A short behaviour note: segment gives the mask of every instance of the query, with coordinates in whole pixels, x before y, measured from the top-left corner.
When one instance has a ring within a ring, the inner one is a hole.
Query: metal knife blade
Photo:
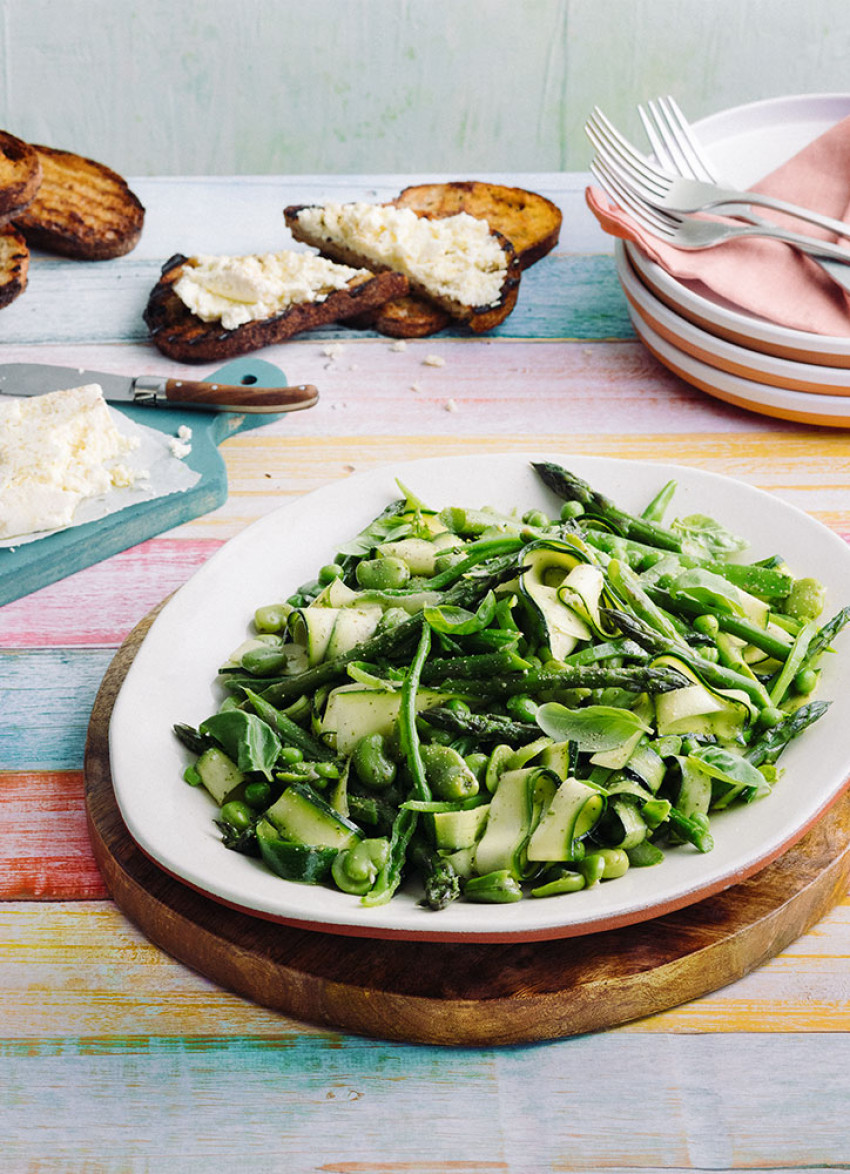
[[[189,380],[152,376],[131,377],[79,368],[36,363],[0,363],[0,394],[11,396],[31,396],[93,383],[100,384],[105,400],[116,403],[155,407],[173,407],[246,413],[279,413],[307,409],[318,401],[318,390],[311,383],[284,387],[265,387],[228,385],[200,380]]]

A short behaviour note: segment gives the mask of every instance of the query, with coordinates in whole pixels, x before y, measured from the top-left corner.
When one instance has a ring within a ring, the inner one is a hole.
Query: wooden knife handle
[[[217,383],[176,379],[166,379],[163,386],[165,400],[170,404],[217,410],[230,410],[242,412],[260,412],[277,413],[305,409],[315,404],[318,398],[318,390],[313,384],[303,384],[286,387],[263,388],[245,385],[226,385]]]

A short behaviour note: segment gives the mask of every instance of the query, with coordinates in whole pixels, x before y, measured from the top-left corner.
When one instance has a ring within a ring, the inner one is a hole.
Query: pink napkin
[[[655,262],[677,279],[700,282],[726,300],[782,326],[832,336],[850,336],[850,294],[828,276],[816,263],[783,242],[754,238],[739,239],[711,249],[692,251],[680,250],[647,233],[595,186],[586,188],[586,201],[607,234],[634,242]],[[752,186],[752,190],[776,196],[850,223],[850,116],[833,127],[764,179]],[[806,225],[766,209],[757,209],[758,213],[809,235],[831,240],[835,238],[812,225]]]

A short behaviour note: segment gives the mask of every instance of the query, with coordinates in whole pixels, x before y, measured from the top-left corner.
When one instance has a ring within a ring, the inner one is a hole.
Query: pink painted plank
[[[119,645],[135,625],[157,604],[186,581],[222,544],[218,539],[179,540],[171,538],[155,538],[0,608],[0,649],[22,648]]]
[[[0,773],[0,900],[88,900],[108,895],[94,860],[86,826],[86,808],[82,770],[45,772],[25,771]]]
[[[79,900],[104,898],[107,892],[94,860],[87,831],[82,771],[62,772],[3,772],[0,778],[0,900]]]

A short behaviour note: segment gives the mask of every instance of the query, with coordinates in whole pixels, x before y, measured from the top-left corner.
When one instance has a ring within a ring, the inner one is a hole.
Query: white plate
[[[652,293],[637,277],[622,242],[615,244],[615,260],[619,279],[628,300],[652,330],[673,345],[712,367],[756,382],[807,394],[850,397],[850,370],[822,365],[798,362],[751,350],[712,335],[676,313]],[[846,409],[850,418],[850,398]]]
[[[752,874],[793,844],[842,791],[850,769],[850,744],[837,733],[850,727],[850,651],[827,659],[821,696],[834,699],[832,710],[784,755],[785,776],[769,799],[714,818],[715,849],[704,856],[685,846],[672,852],[659,867],[633,870],[624,877],[575,894],[495,906],[457,902],[439,913],[420,908],[415,893],[401,892],[386,906],[366,910],[357,898],[329,889],[284,882],[254,861],[224,849],[212,820],[216,810],[205,793],[181,781],[187,757],[170,730],[176,721],[196,725],[217,709],[221,696],[214,684],[219,665],[246,636],[256,607],[285,597],[332,556],[335,550],[398,495],[395,477],[435,507],[452,504],[557,510],[559,503],[539,483],[526,456],[514,454],[425,460],[376,470],[334,483],[268,515],[223,547],[165,606],[139,649],[115,704],[109,730],[110,757],[116,797],[127,828],[142,849],[167,872],[213,898],[258,916],[330,932],[376,937],[510,941],[564,937],[639,921],[694,902]],[[753,541],[748,557],[759,558],[780,552],[798,573],[818,576],[827,587],[830,613],[849,600],[850,550],[837,536],[799,510],[751,486],[699,470],[644,462],[554,455],[553,459],[577,472],[628,509],[640,511],[667,479],[678,480],[675,513],[706,512]]]
[[[850,113],[850,94],[800,95],[771,99],[727,110],[695,123],[695,133],[724,178],[744,188],[764,176]],[[630,244],[626,250],[641,280],[666,304],[705,330],[737,344],[793,360],[832,366],[850,367],[850,337],[835,337],[794,330],[763,320],[721,300],[701,284],[678,281]]]
[[[629,313],[636,331],[643,342],[662,364],[687,382],[712,396],[764,415],[803,423],[850,429],[850,397],[843,395],[811,394],[751,380],[712,366],[674,345],[653,330],[644,317],[629,304]]]

